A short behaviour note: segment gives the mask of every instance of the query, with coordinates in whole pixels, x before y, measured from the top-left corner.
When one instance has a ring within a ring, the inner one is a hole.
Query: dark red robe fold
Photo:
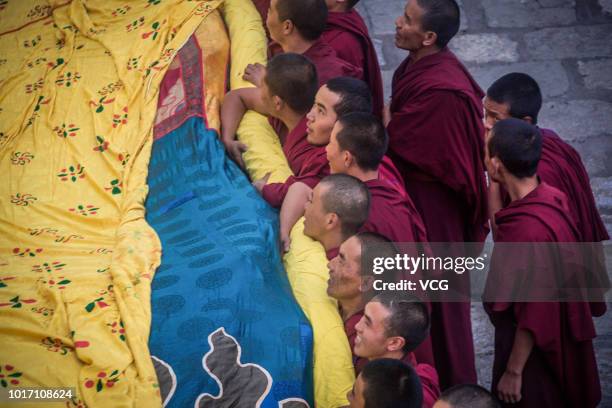
[[[414,353],[408,353],[401,361],[412,366],[415,370],[422,384],[423,400],[422,408],[430,408],[434,405],[440,394],[439,382],[435,368],[428,364],[422,363],[417,358]],[[353,362],[357,376],[369,360],[355,355],[353,351],[357,333],[355,327],[363,315],[363,310],[354,314],[344,321],[344,326],[351,350],[353,353]]]
[[[552,130],[540,128],[542,139],[542,155],[536,172],[542,181],[564,192],[568,198],[568,205],[577,223],[583,242],[600,242],[610,239],[604,224],[598,211],[590,184],[589,177],[578,152],[570,145],[564,141]],[[504,190],[503,197],[504,204],[508,205],[510,201],[509,195]]]
[[[485,303],[485,308],[495,327],[495,355],[492,386],[495,395],[497,385],[504,372],[513,347],[515,333],[518,328],[528,330],[534,336],[534,347],[523,370],[522,401],[508,407],[596,407],[601,398],[601,391],[592,340],[596,335],[591,315],[597,314],[587,302],[532,302],[512,303],[501,297],[502,301]],[[496,243],[509,242],[579,242],[580,234],[570,213],[565,194],[542,182],[536,189],[522,199],[513,202],[496,214],[497,231]],[[485,296],[492,291],[499,293],[499,282],[503,282],[503,291],[512,286],[522,270],[534,270],[546,279],[569,267],[566,258],[548,255],[544,248],[538,248],[532,256],[515,256],[511,262],[497,260],[514,247],[500,247],[494,249]],[[537,281],[538,277],[530,277]]]
[[[330,12],[328,15],[327,26],[322,36],[330,45],[335,50],[339,57],[353,65],[362,69],[364,81],[368,84],[372,94],[373,109],[373,113],[377,116],[381,117],[384,104],[383,85],[380,68],[375,48],[370,36],[366,25],[359,13],[354,8],[347,12]]]
[[[337,256],[338,256],[339,251],[339,247],[337,247],[326,251],[326,258],[330,261],[336,257]]]
[[[262,191],[263,198],[273,207],[280,207],[290,186],[296,182],[303,182],[311,188],[314,188],[320,180],[329,174],[329,165],[324,146],[315,146],[308,143],[307,139],[306,122],[307,120],[305,116],[292,131],[288,133],[283,148],[286,157],[289,165],[294,175],[290,177],[283,183],[270,183],[265,185]]]
[[[488,232],[487,196],[484,163],[484,136],[482,98],[484,93],[452,52],[446,49],[411,64],[408,57],[395,72],[392,84],[391,121],[388,126],[389,138],[389,154],[404,177],[406,189],[423,219],[430,242],[483,242]],[[475,358],[471,327],[470,303],[433,303],[431,334],[437,369],[443,389],[456,384],[476,382]],[[453,285],[459,293],[470,293],[469,274],[462,274]]]

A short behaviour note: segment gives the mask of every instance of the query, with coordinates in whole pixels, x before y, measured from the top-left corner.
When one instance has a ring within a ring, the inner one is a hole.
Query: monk
[[[462,384],[450,388],[443,392],[433,408],[500,408],[499,404],[489,391],[479,385],[471,384]]]
[[[356,178],[345,175],[330,175],[325,178],[311,191],[310,196],[305,205],[304,214],[304,234],[320,242],[323,246],[326,252],[328,260],[335,258],[341,243],[351,236],[357,233],[367,219],[370,205],[370,196],[366,186]]]
[[[307,58],[298,54],[287,53],[276,56],[269,61],[265,77],[261,88],[245,88],[232,91],[226,95],[221,111],[222,124],[222,139],[230,156],[244,168],[241,153],[246,150],[246,146],[235,139],[235,133],[239,123],[247,109],[252,109],[265,115],[279,119],[290,131],[282,149],[294,174],[283,183],[267,184],[268,176],[253,183],[256,188],[273,207],[280,207],[289,188],[294,182],[299,181],[312,188],[329,173],[324,148],[309,144],[306,140],[306,114],[312,105],[317,88],[317,75],[316,68]]]
[[[266,23],[271,39],[281,48],[271,54],[272,57],[280,52],[302,54],[313,62],[318,72],[319,85],[325,84],[329,79],[340,76],[350,76],[360,78],[364,75],[361,69],[339,58],[333,48],[320,37],[325,29],[328,13],[327,7],[324,0],[271,0],[269,11],[267,15]],[[266,68],[260,64],[251,64],[245,69],[244,79],[249,81],[260,87]]]
[[[373,96],[374,114],[381,117],[384,105],[383,86],[380,68],[375,48],[363,19],[354,7],[360,0],[325,0],[329,11],[326,28],[322,36],[336,52],[339,57],[354,66],[361,68],[363,72],[363,78],[367,83]]]
[[[485,291],[485,309],[495,327],[495,353],[491,391],[508,407],[596,407],[601,399],[601,392],[596,361],[592,341],[596,335],[592,317],[598,313],[586,302],[535,302],[521,298],[519,303],[504,295],[512,287],[525,288],[526,284],[520,280],[525,278],[531,288],[533,282],[544,282],[546,288],[552,288],[557,281],[563,282],[575,266],[566,262],[567,249],[562,257],[549,251],[555,242],[571,243],[579,241],[580,233],[571,214],[564,193],[540,180],[536,173],[542,150],[542,138],[537,128],[523,120],[512,118],[496,122],[488,136],[485,162],[489,176],[510,194],[511,204],[494,214],[497,227],[495,245]],[[517,246],[497,246],[507,242],[550,243],[546,246],[540,245],[527,256],[514,256],[510,262],[503,256]]]
[[[423,392],[423,407],[432,407],[440,393],[436,370],[430,365],[417,363],[413,352],[416,348],[428,335],[430,324],[430,318],[426,305],[415,298],[404,294],[385,291],[375,297],[366,304],[362,318],[355,326],[356,334],[354,345],[354,352],[357,356],[373,360],[380,358],[390,358],[400,360],[414,367],[421,381]]]
[[[317,146],[326,146],[329,142],[333,128],[339,117],[352,113],[359,112],[370,113],[372,109],[370,92],[365,82],[351,77],[338,77],[332,79],[326,84],[321,86],[315,97],[315,102],[307,116],[307,135],[306,139],[309,144]],[[308,200],[310,188],[302,183],[295,183],[289,189],[280,211],[280,234],[284,249],[288,251],[290,232],[293,226],[303,214],[304,203]],[[402,178],[390,159],[384,156],[379,167],[378,176],[381,182],[398,190],[392,195],[406,196]]]
[[[553,130],[540,128],[542,139],[542,154],[538,166],[537,173],[542,181],[564,192],[566,196],[572,198],[568,202],[571,211],[576,220],[584,242],[600,242],[610,239],[605,226],[598,211],[590,185],[589,176],[577,151],[571,146],[560,138]],[[490,86],[484,99],[485,117],[485,127],[488,133],[496,122],[512,117],[524,120],[534,125],[538,124],[538,115],[542,105],[542,95],[538,84],[532,77],[523,73],[510,73],[498,79]],[[490,191],[493,195],[490,199],[490,214],[494,214],[509,203],[509,196],[505,193],[500,195],[499,184],[493,182],[490,186]]]
[[[408,0],[403,14],[396,19],[395,46],[409,51],[409,55],[395,71],[392,83],[392,99],[386,120],[389,137],[389,154],[405,179],[406,189],[423,219],[430,242],[483,242],[488,232],[487,190],[483,162],[484,130],[482,120],[482,91],[465,68],[446,45],[458,31],[460,22],[459,8],[455,0]],[[469,302],[432,304],[432,328],[431,333],[436,363],[443,389],[456,384],[476,382],[475,358],[472,334]],[[470,294],[469,274],[457,275],[452,284],[454,291]]]
[[[418,378],[413,368],[399,360],[385,358],[375,360],[367,364],[363,371],[357,378],[353,388],[347,395],[351,408],[401,407],[406,408],[420,408],[423,398]]]

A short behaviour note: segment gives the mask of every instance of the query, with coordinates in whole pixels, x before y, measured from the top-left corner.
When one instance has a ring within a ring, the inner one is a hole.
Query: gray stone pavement
[[[459,35],[451,41],[450,47],[468,67],[483,89],[503,74],[511,72],[526,72],[539,81],[546,100],[540,116],[540,125],[554,129],[579,151],[591,178],[591,184],[608,231],[612,232],[612,0],[459,0],[462,11],[461,29]],[[361,0],[358,9],[368,25],[379,55],[385,88],[385,96],[389,99],[393,72],[407,53],[394,47],[395,19],[403,13],[406,0]],[[490,385],[490,371],[493,355],[493,330],[481,304],[473,304],[472,311],[479,380],[485,386]],[[612,311],[596,321],[599,335],[595,342],[604,397],[600,407],[612,407]]]

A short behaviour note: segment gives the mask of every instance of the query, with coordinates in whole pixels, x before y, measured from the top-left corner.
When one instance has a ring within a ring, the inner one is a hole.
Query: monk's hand
[[[245,72],[243,75],[243,79],[249,82],[258,87],[262,87],[263,79],[265,76],[266,70],[265,66],[259,63],[251,64],[246,66]]]
[[[289,235],[281,232],[280,239],[281,243],[280,241],[281,249],[282,253],[286,253],[290,251],[291,240]]]
[[[262,194],[263,187],[266,185],[271,173],[269,171],[264,177],[258,180],[256,180],[252,183],[259,193]]]
[[[384,105],[382,114],[383,122],[385,128],[387,127],[391,120],[391,118],[390,103],[388,102]]]
[[[522,374],[515,372],[505,371],[500,380],[497,387],[498,395],[499,399],[506,403],[518,403],[522,398],[521,394]]]
[[[227,152],[232,160],[236,162],[242,169],[245,169],[245,165],[241,155],[248,149],[245,144],[237,140],[231,139],[233,140],[223,140],[223,142]]]

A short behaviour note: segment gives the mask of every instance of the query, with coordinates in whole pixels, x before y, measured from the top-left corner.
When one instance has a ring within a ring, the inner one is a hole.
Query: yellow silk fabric
[[[327,262],[322,245],[303,235],[303,220],[299,221],[291,232],[292,243],[290,252],[284,257],[285,268],[295,297],[311,323],[314,333],[314,382],[316,407],[324,408],[339,407],[349,405],[345,396],[354,383],[354,369],[352,363],[351,353],[336,302],[326,294],[328,276]],[[230,34],[232,54],[232,65],[230,75],[231,88],[235,89],[250,86],[246,81],[242,80],[242,75],[247,64],[256,62],[266,63],[266,39],[259,15],[250,0],[226,0],[222,9]],[[292,174],[284,155],[277,136],[264,117],[254,112],[248,112],[243,119],[237,133],[240,140],[249,146],[243,157],[249,173],[255,179],[263,177],[266,173],[271,172],[270,182],[282,182]]]
[[[144,219],[144,202],[147,192],[146,177],[152,142],[152,126],[156,111],[159,84],[172,58],[207,15],[217,8],[221,0],[203,1],[153,0],[126,1],[104,0],[43,1],[0,0],[0,205],[0,359],[1,389],[30,386],[75,387],[77,395],[69,401],[44,406],[135,407],[161,406],[157,381],[147,347],[150,323],[150,283],[160,259],[160,241]]]

